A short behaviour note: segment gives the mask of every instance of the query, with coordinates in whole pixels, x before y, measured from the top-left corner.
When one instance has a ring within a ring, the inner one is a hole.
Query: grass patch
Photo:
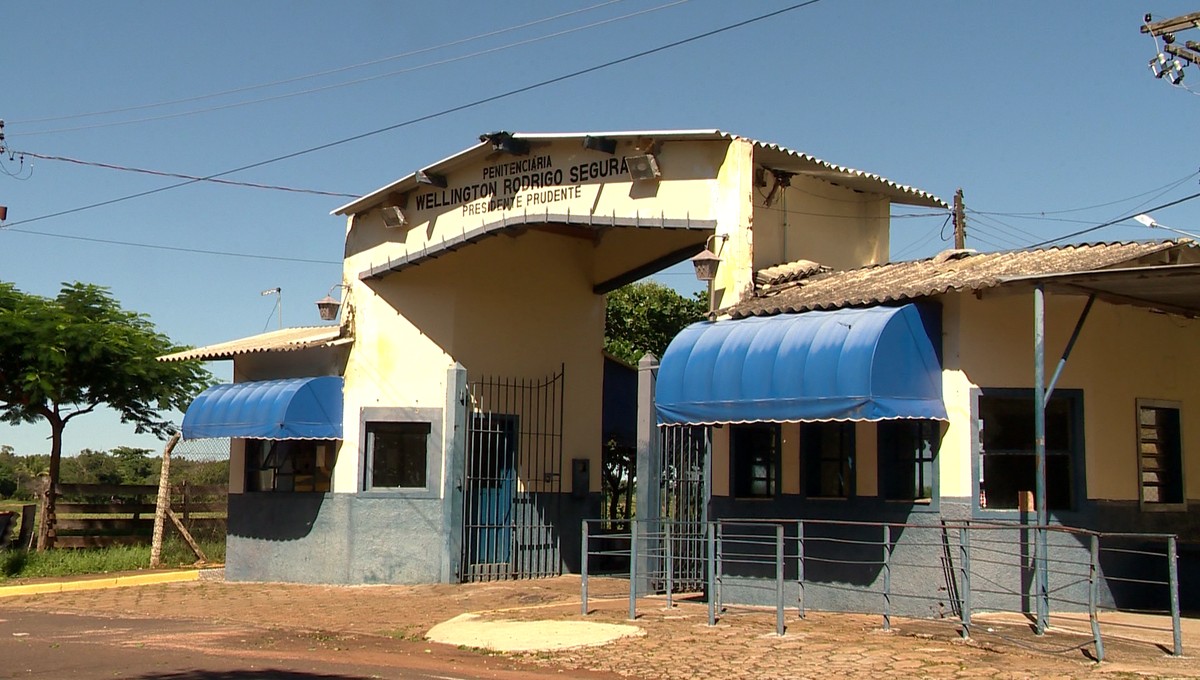
[[[115,546],[107,548],[81,549],[60,549],[41,552],[20,550],[0,551],[0,581],[13,578],[61,577],[99,574],[146,569],[150,562],[150,545],[140,546]],[[194,564],[195,558],[189,547],[178,537],[170,537],[163,542],[162,563],[166,566],[180,566]],[[200,540],[201,547],[211,562],[224,562],[225,544],[222,540]]]

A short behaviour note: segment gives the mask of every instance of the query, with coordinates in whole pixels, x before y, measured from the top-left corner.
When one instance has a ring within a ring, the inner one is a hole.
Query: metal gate
[[[660,427],[661,477],[661,518],[670,529],[670,546],[672,570],[672,589],[678,592],[697,592],[703,590],[705,581],[706,536],[707,507],[710,494],[710,428],[705,426],[670,425]]]
[[[470,406],[467,428],[464,486],[462,581],[483,581],[560,575],[562,569],[558,536],[562,484],[563,370],[541,380],[508,379],[489,377],[468,383]]]

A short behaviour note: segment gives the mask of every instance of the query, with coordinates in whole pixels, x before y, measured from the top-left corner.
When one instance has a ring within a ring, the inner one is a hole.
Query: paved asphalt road
[[[505,680],[530,680],[564,676],[549,669],[521,668],[504,659],[420,641],[368,636],[301,633],[231,624],[190,621],[103,617],[15,610],[0,607],[0,678],[175,680],[263,680],[280,678],[302,680],[354,680],[376,678],[415,680],[448,680],[490,678]],[[613,677],[597,674],[593,678]]]

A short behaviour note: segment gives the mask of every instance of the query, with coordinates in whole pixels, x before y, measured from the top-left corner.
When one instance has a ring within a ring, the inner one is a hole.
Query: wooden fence
[[[51,518],[54,529],[47,547],[64,548],[85,548],[121,545],[147,545],[151,543],[159,486],[155,485],[61,484],[56,486],[58,497],[55,506],[55,517]],[[223,485],[192,485],[184,483],[171,486],[170,508],[192,535],[224,534],[227,518],[227,487]],[[38,508],[38,516],[45,519],[45,493]]]

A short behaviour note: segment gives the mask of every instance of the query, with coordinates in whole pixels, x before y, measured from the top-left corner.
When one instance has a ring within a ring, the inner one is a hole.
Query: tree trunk
[[[45,493],[43,518],[40,523],[37,550],[42,551],[54,547],[56,535],[56,507],[57,488],[60,478],[62,447],[62,436],[64,425],[56,406],[52,412],[45,414],[47,419],[51,426],[51,447],[48,484]]]

